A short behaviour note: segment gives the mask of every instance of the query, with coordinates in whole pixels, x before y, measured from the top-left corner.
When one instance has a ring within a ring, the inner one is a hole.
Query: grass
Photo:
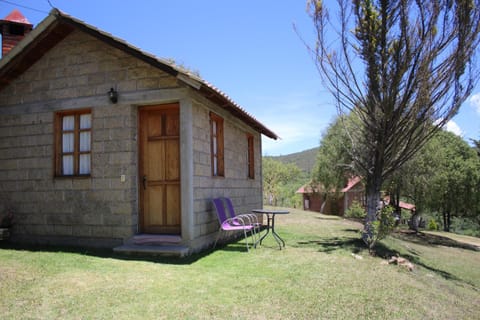
[[[266,238],[263,246],[246,253],[243,240],[183,260],[160,258],[143,259],[124,257],[103,252],[79,252],[46,248],[12,248],[5,245],[0,250],[0,313],[4,319],[128,319],[134,318],[153,319],[386,319],[480,319],[480,253],[476,247],[467,246],[459,239],[451,239],[440,233],[417,235],[401,232],[386,239],[380,244],[377,257],[370,257],[359,239],[360,224],[335,217],[297,210],[292,210],[290,215],[277,217],[276,230],[286,240],[287,248],[280,251],[271,236]],[[411,272],[399,266],[384,264],[385,258],[397,253],[415,263],[415,269]]]

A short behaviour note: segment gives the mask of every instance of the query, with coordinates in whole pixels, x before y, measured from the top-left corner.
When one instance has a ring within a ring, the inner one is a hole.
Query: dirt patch
[[[469,250],[480,251],[480,243],[476,243],[475,241],[469,241],[469,239],[465,237],[457,237],[457,235],[448,236],[443,233],[441,235],[436,233],[428,232],[417,232],[410,230],[399,230],[394,233],[393,236],[403,240],[421,244],[436,246],[444,246],[460,248]]]

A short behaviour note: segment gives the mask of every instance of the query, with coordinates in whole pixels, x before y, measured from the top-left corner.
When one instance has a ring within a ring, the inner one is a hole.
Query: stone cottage
[[[183,255],[202,250],[212,244],[219,226],[210,199],[220,196],[229,196],[241,213],[262,206],[261,135],[277,140],[276,135],[210,83],[168,61],[162,60],[80,20],[54,9],[35,29],[18,11],[0,21],[0,30],[3,41],[3,55],[0,61],[0,214],[9,209],[15,214],[10,240],[25,243],[110,247],[120,250],[171,252]]]

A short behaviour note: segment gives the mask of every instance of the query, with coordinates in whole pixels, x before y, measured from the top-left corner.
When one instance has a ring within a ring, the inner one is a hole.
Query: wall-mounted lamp
[[[112,87],[108,93],[108,96],[110,101],[115,104],[116,102],[117,104],[118,98],[118,92],[113,88]]]

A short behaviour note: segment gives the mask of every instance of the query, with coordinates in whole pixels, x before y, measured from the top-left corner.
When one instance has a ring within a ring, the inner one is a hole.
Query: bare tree
[[[383,181],[413,156],[437,130],[443,126],[455,115],[466,98],[470,95],[478,75],[474,69],[480,30],[480,0],[337,0],[337,10],[320,0],[311,0],[306,4],[314,24],[317,38],[315,47],[310,49],[314,55],[317,67],[325,84],[333,95],[340,113],[354,113],[359,120],[357,126],[347,133],[352,141],[351,154],[355,171],[364,176],[366,181],[367,215],[363,239],[368,245],[371,238]]]

